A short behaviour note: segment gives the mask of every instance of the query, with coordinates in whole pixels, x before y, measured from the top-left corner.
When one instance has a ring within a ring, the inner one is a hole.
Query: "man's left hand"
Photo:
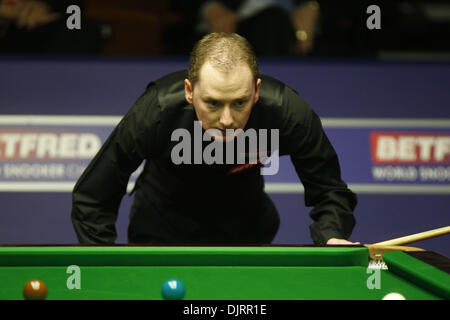
[[[351,242],[347,240],[344,239],[330,238],[327,242],[326,244],[329,245],[360,245],[360,242]]]

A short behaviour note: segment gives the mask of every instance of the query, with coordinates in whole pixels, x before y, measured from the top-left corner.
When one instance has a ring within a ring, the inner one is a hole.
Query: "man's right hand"
[[[345,239],[330,238],[327,242],[326,244],[329,245],[360,245],[360,242],[351,242]]]

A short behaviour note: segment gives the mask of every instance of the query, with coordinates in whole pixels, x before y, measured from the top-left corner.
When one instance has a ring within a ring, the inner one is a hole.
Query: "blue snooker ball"
[[[163,284],[161,292],[164,299],[169,300],[179,300],[183,298],[185,293],[185,288],[182,282],[176,279],[172,279],[168,280]]]

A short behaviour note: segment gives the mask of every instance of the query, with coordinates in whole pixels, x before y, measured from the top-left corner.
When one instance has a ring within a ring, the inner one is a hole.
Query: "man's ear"
[[[256,103],[258,101],[259,97],[260,89],[262,80],[259,77],[256,82],[256,86],[255,97],[254,103]]]
[[[191,104],[193,104],[193,87],[191,82],[187,79],[184,80],[185,88],[185,97],[187,102]]]

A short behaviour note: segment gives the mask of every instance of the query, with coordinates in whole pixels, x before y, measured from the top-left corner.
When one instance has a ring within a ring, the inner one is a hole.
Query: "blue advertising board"
[[[450,93],[450,64],[329,61],[270,61],[261,62],[261,71],[285,82],[295,89],[314,109],[320,116],[325,130],[339,157],[343,179],[358,196],[359,202],[355,212],[357,223],[351,240],[371,243],[443,226],[450,225]],[[119,121],[150,82],[165,74],[185,67],[186,60],[74,60],[18,59],[6,58],[0,61],[0,191],[0,243],[77,243],[70,220],[71,202],[71,190],[79,176]],[[281,226],[274,243],[310,243],[308,209],[302,203],[303,187],[288,157],[281,157],[278,174],[265,176],[266,190],[274,201],[280,213]],[[129,209],[133,199],[127,196],[123,198],[117,225],[119,243],[125,243]],[[426,241],[423,247],[450,255],[448,237]],[[130,179],[129,191],[139,172],[139,168]]]

